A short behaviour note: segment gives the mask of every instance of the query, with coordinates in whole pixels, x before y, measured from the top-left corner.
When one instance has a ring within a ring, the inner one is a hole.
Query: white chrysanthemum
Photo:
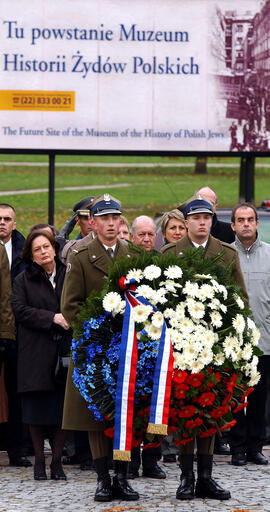
[[[251,341],[253,345],[258,345],[259,340],[261,336],[259,329],[256,327],[252,330]]]
[[[247,326],[249,330],[253,330],[256,329],[256,325],[254,321],[249,317],[247,319]]]
[[[203,303],[192,299],[189,299],[187,300],[188,310],[190,314],[193,319],[200,319],[204,317],[205,312],[205,308]]]
[[[139,306],[135,306],[132,310],[132,315],[135,322],[140,323],[145,323],[149,316],[153,311],[152,307],[149,305],[137,305]]]
[[[238,349],[237,338],[236,338],[232,336],[226,336],[224,341],[223,344],[224,352],[226,357],[229,358],[233,352],[234,352]]]
[[[146,279],[151,281],[160,277],[161,273],[161,269],[155,265],[150,265],[146,267],[145,268],[143,272],[144,276]]]
[[[152,299],[153,303],[156,304],[161,303],[159,304],[164,304],[167,302],[166,293],[166,289],[164,288],[160,288],[159,290],[155,291],[154,295]]]
[[[213,358],[213,352],[207,348],[203,349],[200,354],[200,358],[204,363],[204,365],[208,365],[212,362]]]
[[[215,342],[215,335],[212,330],[208,329],[210,330],[205,330],[203,340],[204,344],[211,348]]]
[[[242,334],[245,328],[245,321],[243,315],[239,314],[237,314],[235,318],[232,320],[232,324],[235,329],[237,333]]]
[[[223,353],[219,352],[221,353],[216,354],[214,357],[214,363],[215,365],[220,366],[224,364],[225,359]]]
[[[221,285],[218,285],[218,292],[222,293],[225,300],[226,300],[228,296],[228,292],[225,286]]]
[[[198,293],[199,289],[199,287],[197,283],[193,283],[190,281],[186,281],[185,285],[183,289],[183,293],[184,293],[189,296],[194,297],[196,297]]]
[[[104,310],[108,312],[112,312],[118,308],[120,307],[122,300],[121,295],[116,292],[110,292],[104,296],[103,301],[104,302],[102,302]]]
[[[129,271],[126,276],[126,280],[130,281],[128,280],[134,279],[139,283],[143,278],[143,273],[141,269],[138,269],[134,268],[130,270]]]
[[[162,313],[158,311],[154,313],[151,320],[153,325],[158,328],[162,327],[164,322],[164,318]]]
[[[222,316],[217,311],[213,311],[210,313],[211,323],[212,323],[214,327],[219,328],[221,327],[223,323],[222,320]]]
[[[213,310],[218,310],[220,309],[221,303],[218,298],[213,298],[212,301],[207,304],[208,307]]]
[[[227,311],[227,306],[224,304],[220,304],[220,310],[224,313],[228,312]]]
[[[167,280],[164,284],[165,287],[168,292],[176,293],[175,292],[177,291],[177,287],[175,286],[175,282],[171,280]]]
[[[235,301],[240,309],[244,309],[244,302],[238,294],[234,294],[234,297]]]
[[[124,300],[123,300],[119,303],[119,307],[118,305],[114,310],[115,313],[119,313],[123,315],[125,311],[126,304]]]
[[[205,275],[207,274],[195,274],[195,277],[202,280],[208,280],[212,279],[212,276],[209,274]]]
[[[184,335],[185,333],[185,335],[192,332],[193,331],[195,326],[193,321],[190,319],[186,317],[184,317],[183,320],[179,321],[179,328]]]
[[[179,320],[183,320],[185,316],[185,307],[181,305],[177,305],[175,312],[176,314],[176,318]]]
[[[139,296],[141,296],[149,300],[151,300],[155,292],[150,286],[146,285],[142,285],[138,287],[137,287],[136,291],[136,295]]]
[[[253,368],[257,369],[258,361],[259,361],[258,356],[254,355],[252,359],[251,364]]]
[[[182,269],[178,266],[169,266],[164,272],[164,274],[167,278],[172,279],[174,279],[181,278],[183,274]]]
[[[193,362],[189,369],[190,369],[191,373],[198,373],[203,369],[205,365],[203,360],[200,358],[199,358]]]
[[[204,327],[202,332],[201,329],[199,329],[195,328],[194,333],[193,331],[193,336],[194,342],[200,342],[201,344],[204,343],[204,334],[205,330]],[[198,325],[198,327],[202,327],[200,326]]]
[[[148,335],[152,340],[156,340],[160,339],[162,331],[162,329],[154,326],[155,325],[151,324],[148,329],[147,331]]]
[[[219,284],[216,280],[212,279],[211,282],[211,283],[213,287],[215,292],[218,292],[219,290]]]
[[[199,299],[203,301],[207,299],[211,299],[214,298],[214,290],[212,286],[208,284],[203,284],[200,288],[197,296]]]
[[[247,343],[242,350],[242,358],[247,361],[249,361],[250,360],[252,356],[253,350],[251,343]]]
[[[259,372],[255,372],[257,373],[252,374],[250,379],[248,383],[249,386],[252,387],[258,384],[259,380],[260,380],[261,376]]]
[[[179,322],[176,317],[172,317],[169,319],[169,323],[172,328],[177,329],[179,326]]]
[[[166,308],[164,312],[164,317],[167,319],[172,318],[176,316],[176,312],[171,308]]]

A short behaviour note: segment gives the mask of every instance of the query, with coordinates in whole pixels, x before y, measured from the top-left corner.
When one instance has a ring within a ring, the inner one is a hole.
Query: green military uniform
[[[233,261],[234,265],[232,275],[236,283],[240,285],[247,300],[248,297],[244,281],[243,275],[241,270],[239,258],[237,250],[229,244],[221,241],[209,235],[206,247],[204,253],[205,257],[212,257],[218,254],[222,253],[222,256],[220,260],[220,265],[226,266]],[[161,249],[162,253],[172,252],[177,255],[182,255],[184,251],[193,247],[192,241],[189,238],[187,234],[186,236],[175,243],[168,244]]]
[[[74,251],[70,259],[64,284],[61,305],[61,311],[66,320],[72,325],[76,318],[81,304],[83,303],[93,290],[101,291],[104,284],[104,278],[107,274],[108,268],[112,261],[101,242],[96,238],[85,247],[78,251]],[[87,407],[87,403],[81,396],[74,384],[72,379],[73,367],[71,363],[68,373],[63,418],[63,428],[70,430],[82,430],[91,431],[104,430],[103,423],[96,421],[93,415]],[[118,240],[116,245],[114,258],[122,256],[130,257],[127,244]]]
[[[10,302],[11,286],[10,272],[8,259],[4,243],[0,240],[0,339],[15,339],[15,328],[14,319]]]

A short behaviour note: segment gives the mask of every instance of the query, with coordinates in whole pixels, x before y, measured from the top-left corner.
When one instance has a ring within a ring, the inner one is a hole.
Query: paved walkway
[[[168,475],[166,480],[148,479],[141,477],[131,482],[140,495],[140,500],[136,502],[123,502],[115,501],[108,503],[94,503],[93,498],[96,486],[96,476],[94,471],[81,471],[78,466],[64,466],[68,478],[67,482],[57,482],[53,481],[37,482],[33,480],[33,468],[12,468],[8,466],[8,460],[4,452],[0,452],[0,512],[102,512],[123,512],[127,511],[152,512],[247,512],[270,512],[270,461],[268,466],[258,466],[251,464],[240,468],[230,465],[230,457],[216,455],[214,459],[214,476],[220,484],[231,491],[232,497],[229,501],[206,500],[196,499],[186,502],[176,500],[175,493],[179,483],[179,470],[176,464],[160,464]],[[270,460],[270,446],[266,446],[263,452]],[[46,458],[48,466],[50,462],[49,453]]]

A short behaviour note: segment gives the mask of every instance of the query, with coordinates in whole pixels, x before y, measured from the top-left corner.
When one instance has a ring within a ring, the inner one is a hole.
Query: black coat
[[[55,290],[42,267],[33,263],[17,276],[14,282],[11,301],[13,310],[18,326],[18,391],[22,392],[55,390],[55,384],[54,374],[59,352],[62,356],[68,353],[71,342],[71,330],[66,331],[59,326],[53,323],[54,314],[60,312],[60,302],[65,272],[65,266],[57,259],[56,284]]]
[[[12,244],[12,251],[11,274],[11,281],[13,285],[14,280],[18,274],[22,272],[25,268],[25,264],[23,260],[22,259],[22,252],[24,245],[25,239],[23,235],[18,231],[13,229],[11,238]]]
[[[216,214],[214,214],[213,217],[212,225],[211,230],[211,235],[217,239],[224,242],[229,243],[229,244],[235,241],[235,234],[232,229],[230,223],[218,220]]]

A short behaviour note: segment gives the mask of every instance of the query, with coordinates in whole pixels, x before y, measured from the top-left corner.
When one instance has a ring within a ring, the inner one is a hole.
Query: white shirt
[[[115,252],[116,244],[115,244],[112,246],[106,246],[104,243],[103,245],[106,251],[110,248],[111,250],[112,248],[112,257],[113,257]]]
[[[7,254],[9,262],[9,268],[11,268],[12,260],[12,241],[10,237],[10,239],[6,244],[5,242],[5,247]]]
[[[53,271],[51,275],[49,275],[49,280],[51,283],[54,289],[56,286],[55,280],[56,272],[56,266],[55,264]]]
[[[193,246],[196,248],[203,247],[205,250],[206,244],[207,246],[208,238],[204,243],[200,244],[196,243],[197,242],[192,241]]]

